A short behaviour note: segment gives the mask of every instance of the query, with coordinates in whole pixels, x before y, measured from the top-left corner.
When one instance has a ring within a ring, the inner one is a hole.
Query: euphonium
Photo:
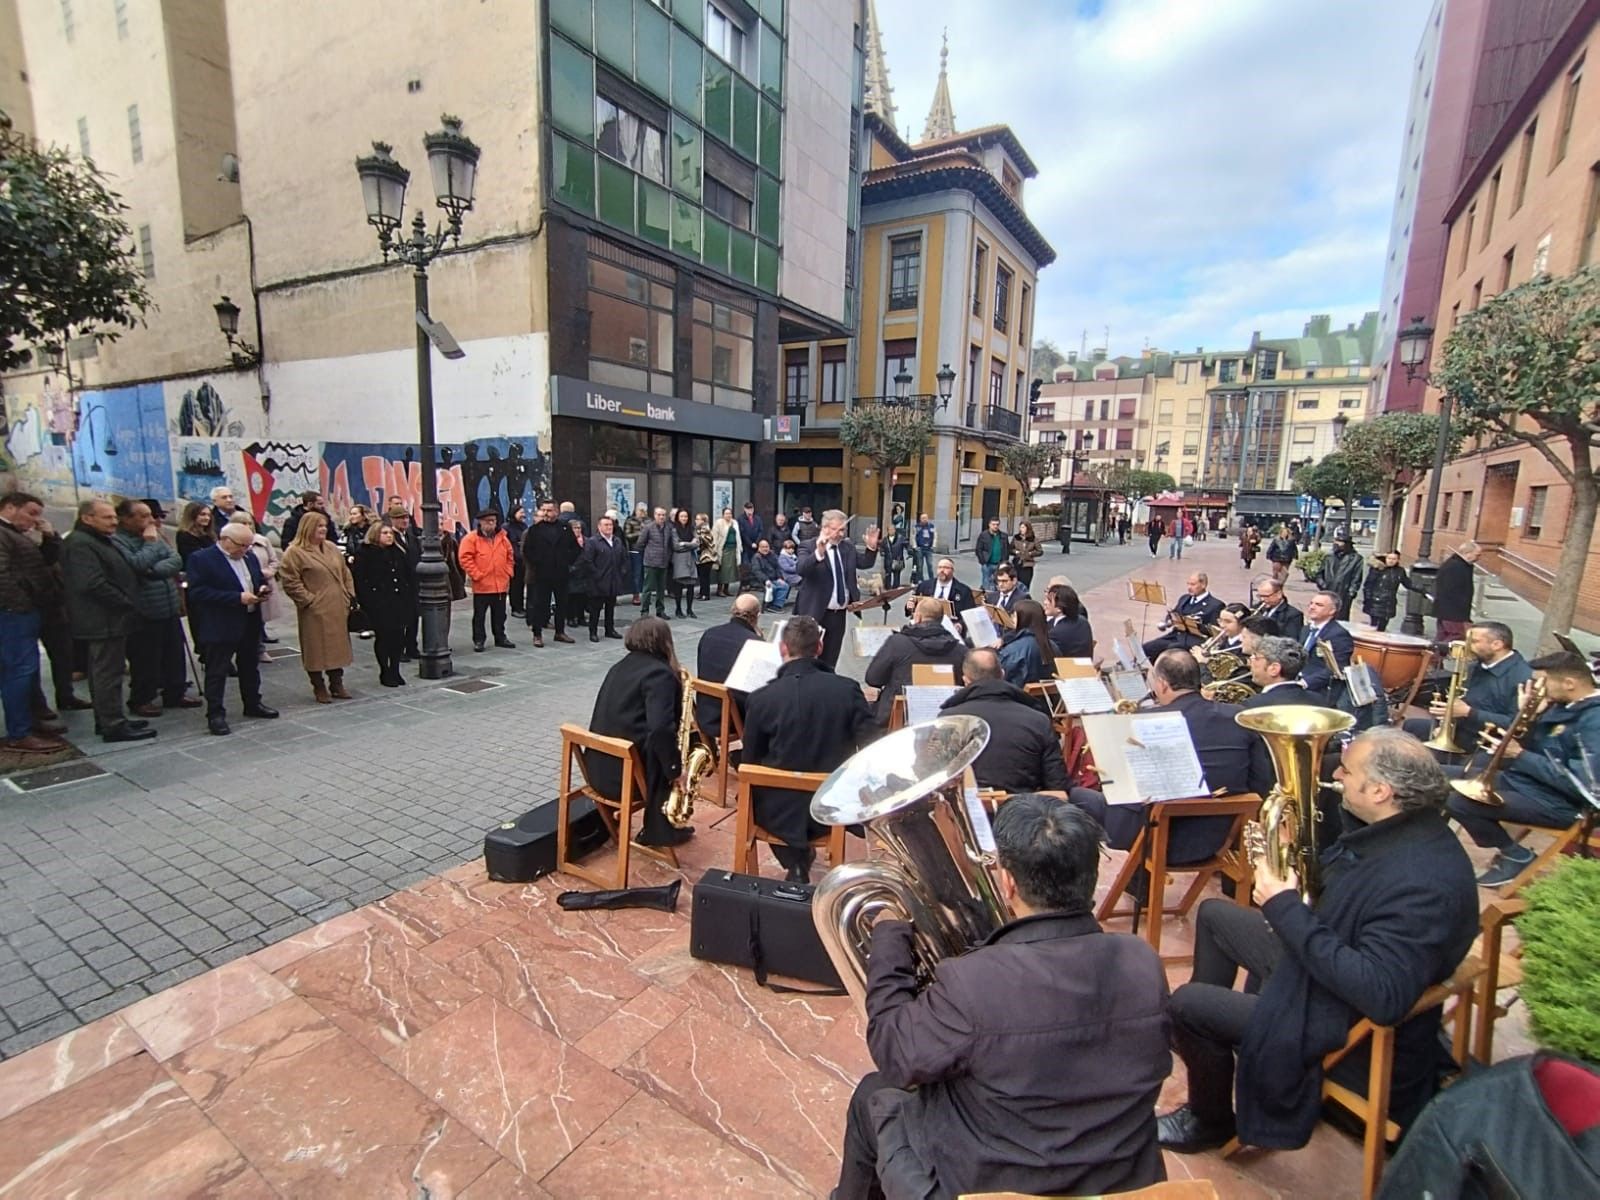
[[[663,814],[672,825],[683,829],[691,824],[695,797],[701,780],[714,769],[714,760],[708,748],[702,744],[694,744],[691,750],[695,726],[694,710],[696,695],[691,675],[686,670],[682,674],[682,700],[679,720],[678,755],[682,766],[679,778],[675,780],[663,807]]]
[[[1314,901],[1320,891],[1316,802],[1321,758],[1328,739],[1354,726],[1355,716],[1335,710],[1301,705],[1281,705],[1235,713],[1234,722],[1263,736],[1275,769],[1276,783],[1262,804],[1255,828],[1246,831],[1253,861],[1266,856],[1275,874],[1286,877],[1291,871],[1296,874],[1301,895]]]
[[[1509,744],[1525,735],[1546,701],[1544,680],[1536,679],[1527,683],[1524,699],[1510,726],[1500,733],[1500,739],[1489,759],[1477,778],[1452,780],[1451,787],[1469,799],[1486,805],[1503,806],[1504,800],[1494,791],[1493,783],[1502,765]],[[1480,737],[1492,736],[1494,725],[1486,725]]]
[[[1453,711],[1455,705],[1465,690],[1465,680],[1472,657],[1465,641],[1458,640],[1450,642],[1449,655],[1455,660],[1444,703],[1445,709],[1433,734],[1424,744],[1432,749],[1451,754],[1464,754],[1469,752],[1457,743],[1454,737],[1456,718]]]
[[[886,859],[834,866],[816,887],[811,907],[819,936],[848,991],[864,1009],[871,928],[879,916],[913,923],[920,974],[929,979],[937,962],[979,944],[1014,915],[999,889],[993,841],[970,768],[987,743],[991,729],[980,717],[948,716],[900,729],[851,757],[818,787],[811,804],[811,818],[827,825],[861,824],[887,853]]]

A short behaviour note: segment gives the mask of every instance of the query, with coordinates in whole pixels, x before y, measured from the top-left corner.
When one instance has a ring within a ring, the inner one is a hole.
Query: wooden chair
[[[753,812],[753,788],[768,787],[813,793],[828,776],[824,773],[805,773],[785,771],[742,763],[739,768],[733,870],[737,874],[759,875],[759,858],[756,848],[758,842],[774,845],[784,844],[755,823]],[[846,832],[843,826],[836,826],[823,836],[810,842],[813,849],[826,849],[831,865],[836,866],[844,862]]]
[[[1600,832],[1595,831],[1595,821],[1591,815],[1580,818],[1565,830],[1543,829],[1554,835],[1553,840],[1512,880],[1498,889],[1498,896],[1507,899],[1515,897],[1525,887],[1552,866],[1559,855],[1583,853],[1593,855],[1600,852]],[[1515,836],[1520,845],[1538,827],[1528,826],[1521,829]]]
[[[1146,808],[1146,824],[1137,835],[1123,865],[1097,912],[1097,919],[1132,915],[1136,933],[1143,905],[1119,912],[1115,908],[1142,863],[1148,873],[1148,885],[1152,906],[1144,935],[1159,955],[1164,915],[1188,916],[1212,876],[1223,875],[1235,881],[1235,902],[1248,908],[1253,881],[1253,871],[1239,844],[1246,822],[1258,815],[1262,799],[1253,792],[1224,798],[1200,798],[1151,803]],[[1194,816],[1230,816],[1233,823],[1221,850],[1211,858],[1198,863],[1169,866],[1167,860],[1173,821]],[[1165,907],[1165,887],[1169,873],[1194,872],[1194,880],[1177,906]],[[1162,961],[1177,963],[1190,961],[1192,956],[1169,956]]]
[[[891,703],[891,708],[887,731],[893,732],[904,727],[907,723],[906,714],[906,703],[903,691],[895,696]]]
[[[729,752],[741,746],[744,730],[743,719],[725,684],[694,678],[690,682],[697,694],[719,702],[720,715],[713,752],[716,758],[715,776],[717,780],[718,792],[713,802],[724,808],[733,808],[729,785],[731,769]]]
[[[1497,899],[1489,903],[1480,915],[1481,934],[1472,952],[1483,962],[1485,970],[1480,980],[1475,998],[1477,1013],[1471,1052],[1478,1062],[1487,1065],[1492,1059],[1494,1024],[1508,1009],[1499,1005],[1497,995],[1501,989],[1518,986],[1522,980],[1520,954],[1507,951],[1503,942],[1504,929],[1513,917],[1527,910],[1527,901],[1520,899]]]
[[[647,779],[644,764],[637,748],[629,740],[596,734],[575,724],[563,724],[557,827],[557,870],[586,880],[601,888],[627,888],[630,849],[635,849],[678,870],[679,865],[674,849],[643,846],[631,840],[632,821],[636,812],[642,813],[646,797]],[[572,798],[580,796],[591,799],[617,845],[616,870],[612,875],[569,859],[569,823]],[[586,758],[587,754],[599,754],[619,759],[622,771],[620,794],[616,799],[604,795],[591,784]],[[571,764],[576,757],[583,783],[572,785]]]

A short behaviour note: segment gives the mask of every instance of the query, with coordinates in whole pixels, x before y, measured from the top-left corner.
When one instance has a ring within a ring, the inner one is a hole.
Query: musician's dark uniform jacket
[[[1341,669],[1349,666],[1354,652],[1354,638],[1339,620],[1329,620],[1318,630],[1307,627],[1299,640],[1305,652],[1305,662],[1300,675],[1301,681],[1308,691],[1329,695],[1337,683],[1316,646],[1320,642],[1326,642],[1331,646],[1336,661]]]
[[[1196,597],[1185,593],[1172,610],[1179,616],[1197,619],[1202,626],[1215,626],[1224,603],[1217,597],[1208,592],[1202,597]],[[1175,629],[1144,644],[1144,652],[1152,661],[1165,650],[1175,648],[1187,648],[1201,644],[1204,639]]]
[[[948,586],[946,598],[953,606],[957,619],[961,612],[974,607],[976,602],[972,590],[958,579],[952,579]],[[908,606],[913,605],[916,597],[932,597],[938,595],[940,584],[936,578],[921,581],[907,600]]]
[[[1002,680],[981,679],[957,691],[940,707],[943,714],[968,715],[984,719],[990,726],[990,739],[972,766],[979,786],[1013,793],[1045,790],[1067,792],[1069,785],[1059,739],[1049,717],[1024,690]]]
[[[627,739],[639,748],[646,772],[646,806],[641,841],[660,843],[672,830],[661,809],[680,768],[677,751],[679,710],[682,698],[680,678],[665,661],[640,651],[630,651],[610,668],[599,689],[590,723],[591,732]],[[620,798],[622,775],[620,760],[599,754],[586,756],[589,780],[603,795]]]
[[[911,680],[913,666],[920,664],[944,664],[953,668],[953,683],[959,686],[963,682],[962,667],[967,647],[951,635],[941,622],[907,624],[891,636],[867,666],[863,680],[868,686],[881,689],[873,712],[880,724],[888,724],[894,700]]]
[[[742,621],[731,619],[721,625],[712,627],[701,636],[697,649],[696,677],[717,683],[724,683],[732,669],[744,644],[752,640],[761,640],[761,634]],[[711,739],[715,739],[720,728],[721,702],[713,697],[697,693],[695,704],[696,720],[701,730]],[[734,693],[735,704],[742,715],[747,698],[743,693]]]
[[[1246,711],[1259,708],[1283,705],[1296,705],[1323,706],[1323,699],[1311,693],[1297,680],[1290,680],[1270,687],[1250,697],[1239,705],[1240,710]]]
[[[1590,768],[1600,774],[1600,693],[1595,693],[1572,704],[1553,703],[1538,716],[1521,742],[1522,752],[1504,760],[1494,785],[1504,802],[1503,806],[1482,805],[1453,793],[1447,807],[1479,845],[1496,844],[1507,835],[1497,832],[1498,821],[1528,823],[1549,828],[1568,827],[1590,804],[1556,764],[1586,781]],[[1481,756],[1465,774],[1476,775]],[[1487,840],[1481,832],[1486,828],[1493,836]],[[1593,768],[1584,763],[1585,752]]]
[[[1277,623],[1280,635],[1302,643],[1304,639],[1304,613],[1290,604],[1286,598],[1281,600],[1278,605],[1270,609],[1263,609],[1258,615],[1264,618],[1269,618]]]

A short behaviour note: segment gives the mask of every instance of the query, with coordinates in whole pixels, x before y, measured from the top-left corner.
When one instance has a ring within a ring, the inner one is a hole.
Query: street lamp
[[[223,295],[218,303],[213,306],[217,316],[219,328],[227,340],[233,365],[240,370],[257,365],[261,358],[260,351],[249,342],[238,337],[240,309],[227,295]]]
[[[106,434],[103,452],[109,457],[117,456],[119,451],[114,438],[114,432],[106,428],[109,424],[109,417],[103,404],[91,402],[85,406],[82,415],[82,429],[88,442],[89,454],[91,458],[90,470],[99,474],[103,469],[99,461],[99,452],[96,448],[95,438],[87,436],[91,430],[98,429]],[[98,412],[101,419],[98,425],[94,422],[94,416]]]
[[[462,121],[445,114],[441,130],[423,137],[437,204],[446,213],[446,225],[429,233],[422,209],[415,211],[409,238],[395,239],[403,218],[405,194],[411,174],[393,158],[391,145],[373,141],[373,153],[356,160],[368,222],[376,231],[384,262],[392,257],[413,268],[417,331],[416,360],[422,477],[422,511],[421,556],[416,569],[421,626],[421,677],[429,679],[446,677],[454,672],[449,645],[450,599],[446,566],[440,550],[439,505],[431,371],[430,338],[443,330],[429,318],[427,267],[449,244],[459,245],[463,214],[472,208],[480,149],[462,133]]]
[[[930,411],[947,409],[957,374],[946,362],[935,376],[938,387],[938,404],[934,405],[932,396],[915,398],[926,401]],[[919,452],[915,507],[918,521],[922,513],[925,493],[925,464],[927,447],[925,443]],[[911,377],[903,365],[901,370],[894,378],[898,397],[903,402],[909,398],[907,393],[911,382]],[[913,523],[908,519],[908,526]]]
[[[1401,632],[1420,637],[1424,630],[1424,620],[1435,592],[1439,565],[1432,560],[1436,517],[1443,469],[1448,452],[1452,399],[1448,391],[1442,391],[1440,396],[1438,436],[1425,506],[1417,560],[1410,569],[1410,580]],[[1427,368],[1435,329],[1420,316],[1413,316],[1411,324],[1397,334],[1399,355],[1408,383],[1420,378],[1427,382],[1432,382]]]
[[[900,401],[905,401],[909,394],[909,389],[912,382],[912,377],[907,368],[902,364],[900,371],[892,378],[895,386],[896,398]]]

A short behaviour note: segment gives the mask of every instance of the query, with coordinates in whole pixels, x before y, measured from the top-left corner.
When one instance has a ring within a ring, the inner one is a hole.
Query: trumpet
[[[1505,800],[1494,791],[1493,783],[1503,764],[1509,744],[1525,736],[1547,700],[1544,680],[1536,679],[1527,683],[1523,701],[1510,726],[1502,730],[1487,724],[1479,736],[1485,748],[1498,736],[1489,759],[1477,778],[1452,780],[1451,787],[1470,800],[1492,806],[1503,806]]]

